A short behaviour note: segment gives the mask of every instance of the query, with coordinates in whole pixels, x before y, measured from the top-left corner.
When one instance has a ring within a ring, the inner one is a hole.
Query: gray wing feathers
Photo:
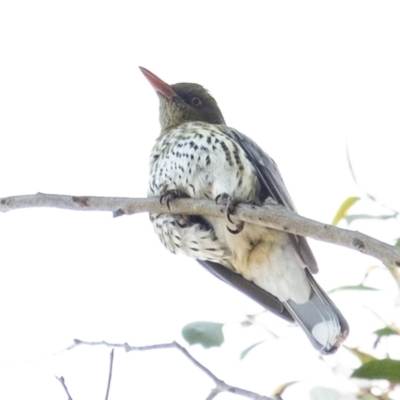
[[[309,271],[306,271],[307,275],[312,291],[309,302],[299,305],[292,301],[285,302],[285,306],[294,319],[302,328],[315,348],[324,354],[331,354],[335,352],[348,335],[349,331],[349,327],[347,322],[328,296],[317,283]]]
[[[263,202],[267,197],[271,197],[280,204],[295,212],[295,207],[281,176],[277,166],[271,157],[270,157],[252,140],[243,134],[231,128],[226,128],[226,133],[236,141],[243,149],[255,168],[261,186],[260,201]],[[318,272],[318,268],[317,263],[305,238],[297,235],[291,235],[291,239],[296,250],[303,261],[312,273]]]
[[[197,260],[203,267],[214,275],[235,288],[278,316],[287,320],[287,321],[294,322],[293,318],[280,301],[274,296],[259,287],[252,282],[247,280],[240,275],[219,264],[208,261]]]
[[[292,300],[282,303],[277,298],[236,273],[221,265],[211,262],[198,260],[201,265],[210,272],[232,286],[277,315],[291,322],[296,321],[306,333],[314,347],[324,354],[334,353],[347,336],[349,331],[348,323],[327,295],[314,280],[311,273],[316,273],[318,269],[316,261],[305,237],[294,235],[290,235],[293,246],[300,257],[308,268],[306,272],[311,289],[310,299],[305,304],[297,304]],[[249,138],[235,130],[224,126],[220,128],[239,145],[245,152],[247,157],[255,168],[260,185],[260,194],[259,199],[261,203],[270,197],[280,204],[295,212],[296,210],[277,167],[274,161],[254,142]]]

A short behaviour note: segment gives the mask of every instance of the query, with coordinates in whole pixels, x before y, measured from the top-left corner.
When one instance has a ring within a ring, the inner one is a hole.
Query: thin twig
[[[112,375],[113,366],[114,354],[114,348],[113,348],[110,353],[110,361],[109,374],[107,388],[105,399],[106,400],[108,400],[110,390]]]
[[[239,395],[254,400],[274,400],[269,397],[234,386],[229,385],[222,381],[207,368],[192,356],[187,350],[187,349],[175,341],[169,343],[165,343],[146,346],[132,346],[127,343],[110,343],[105,341],[95,342],[83,341],[78,339],[74,339],[74,343],[66,349],[70,350],[80,345],[101,346],[124,348],[126,352],[135,351],[145,351],[149,350],[173,348],[177,349],[197,367],[213,380],[216,386],[210,393],[206,400],[210,400],[214,398],[219,394],[223,392],[227,392]]]
[[[213,388],[215,389],[212,389],[210,393],[207,397],[206,400],[211,400],[218,396],[219,392],[217,388]]]
[[[335,244],[353,249],[381,260],[385,265],[400,267],[400,247],[391,246],[356,231],[352,231],[321,223],[305,218],[279,205],[267,204],[261,207],[247,204],[239,204],[235,210],[235,216],[238,220],[265,226],[270,228]],[[35,195],[28,195],[0,198],[0,212],[5,212],[22,208],[41,207],[49,207],[74,210],[89,211],[108,211],[113,212],[115,216],[143,212],[172,214],[205,215],[224,218],[226,214],[225,207],[217,204],[211,200],[183,199],[176,199],[171,204],[171,209],[160,203],[159,198],[144,198],[140,199],[57,195],[39,193]]]
[[[73,400],[71,396],[65,383],[65,380],[63,376],[59,377],[55,376],[57,380],[61,383],[68,397],[68,400]]]

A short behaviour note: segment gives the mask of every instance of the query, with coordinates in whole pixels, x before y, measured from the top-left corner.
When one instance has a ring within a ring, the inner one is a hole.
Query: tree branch
[[[80,345],[100,346],[107,346],[115,348],[124,348],[126,352],[135,351],[145,351],[159,349],[176,348],[198,368],[213,380],[216,385],[215,389],[212,389],[206,400],[210,400],[214,398],[219,394],[223,392],[228,392],[254,400],[273,400],[272,398],[234,386],[228,385],[217,377],[207,368],[192,356],[187,350],[187,349],[175,341],[168,343],[158,344],[146,346],[131,346],[127,343],[111,343],[103,341],[99,342],[91,342],[74,339],[74,344],[67,348],[68,351]]]
[[[239,220],[264,226],[293,234],[304,236],[349,248],[374,257],[382,261],[385,265],[400,267],[400,248],[386,244],[356,231],[342,229],[305,218],[291,211],[280,205],[272,204],[266,204],[261,207],[247,204],[239,204],[235,210],[235,217]],[[56,195],[39,193],[35,195],[28,195],[0,198],[0,213],[23,208],[46,207],[68,209],[78,211],[111,211],[116,216],[143,212],[173,214],[205,215],[222,217],[226,215],[225,206],[216,203],[212,200],[182,199],[177,199],[170,203],[170,210],[166,205],[160,204],[159,198],[142,198],[138,199],[128,198]]]
[[[64,389],[64,390],[66,393],[68,397],[68,400],[73,400],[71,396],[65,383],[65,380],[63,376],[59,377],[56,376],[56,379],[60,382]]]
[[[110,358],[109,375],[108,380],[106,393],[105,400],[108,400],[109,396],[110,389],[111,385],[112,374],[113,368],[114,352],[114,348],[113,348],[110,353]]]

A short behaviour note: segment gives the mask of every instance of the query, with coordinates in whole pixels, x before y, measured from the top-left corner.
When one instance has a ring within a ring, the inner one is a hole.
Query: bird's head
[[[143,67],[139,67],[142,72],[153,87],[158,95],[160,100],[160,116],[161,132],[163,133],[182,124],[187,122],[200,121],[215,124],[225,124],[222,114],[214,98],[209,94],[207,90],[200,85],[193,83],[180,83],[169,85],[152,73]]]

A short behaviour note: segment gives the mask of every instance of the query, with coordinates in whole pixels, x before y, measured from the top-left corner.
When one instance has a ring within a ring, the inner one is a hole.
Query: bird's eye
[[[195,107],[199,107],[203,104],[200,98],[196,97],[193,97],[191,100],[191,105]]]

